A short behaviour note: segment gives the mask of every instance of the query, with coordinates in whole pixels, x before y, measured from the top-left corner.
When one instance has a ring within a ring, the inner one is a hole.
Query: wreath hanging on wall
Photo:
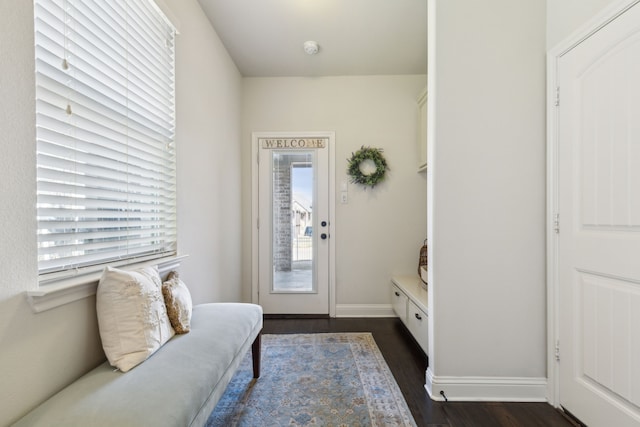
[[[361,149],[352,154],[351,158],[348,161],[348,167],[347,171],[350,177],[352,183],[360,184],[366,186],[374,187],[384,179],[387,170],[389,169],[386,160],[382,154],[383,149],[362,146]],[[363,162],[368,160],[371,161],[375,166],[375,171],[363,171]]]

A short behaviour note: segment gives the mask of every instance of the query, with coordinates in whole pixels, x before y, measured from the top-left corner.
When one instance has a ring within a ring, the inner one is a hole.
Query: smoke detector
[[[310,55],[314,55],[318,53],[319,49],[318,43],[314,41],[305,41],[303,45],[304,50],[306,54]]]

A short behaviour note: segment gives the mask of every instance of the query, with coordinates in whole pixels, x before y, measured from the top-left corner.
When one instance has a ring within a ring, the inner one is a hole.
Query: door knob
[[[326,233],[322,233],[320,236],[322,240],[323,238],[323,240],[327,239],[328,235]]]
[[[327,225],[327,221],[322,221],[321,224],[322,227],[326,227]]]

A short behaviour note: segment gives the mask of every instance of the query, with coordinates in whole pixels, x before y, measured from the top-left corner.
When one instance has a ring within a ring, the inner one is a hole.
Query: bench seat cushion
[[[125,373],[115,370],[106,362],[79,379],[42,404],[18,422],[16,426],[79,426],[108,427],[174,426],[179,427],[204,425],[243,358],[262,328],[262,309],[258,305],[235,303],[215,303],[194,306],[190,332],[183,335],[176,335],[146,361]]]

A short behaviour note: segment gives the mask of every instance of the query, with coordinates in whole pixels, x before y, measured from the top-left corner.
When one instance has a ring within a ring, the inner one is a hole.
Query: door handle
[[[415,313],[415,318],[419,320],[422,320],[422,316],[421,316],[417,313]]]
[[[320,236],[322,240],[323,238],[323,240],[327,239],[328,235],[326,233],[322,233]]]
[[[327,221],[322,221],[321,224],[322,227],[326,227],[327,225]]]

